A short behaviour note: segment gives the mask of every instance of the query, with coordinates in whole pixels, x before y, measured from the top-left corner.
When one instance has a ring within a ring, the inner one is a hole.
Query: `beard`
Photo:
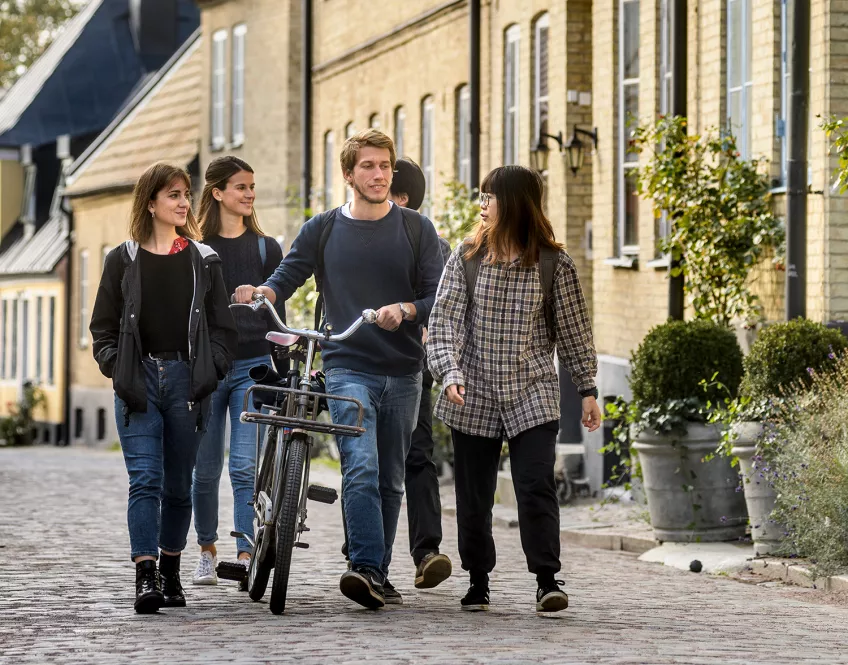
[[[364,190],[360,188],[356,182],[351,182],[352,186],[357,193],[366,201],[371,204],[381,204],[385,202],[388,198],[389,194],[389,187],[386,188],[385,195],[381,198],[377,199],[370,196],[366,194]]]

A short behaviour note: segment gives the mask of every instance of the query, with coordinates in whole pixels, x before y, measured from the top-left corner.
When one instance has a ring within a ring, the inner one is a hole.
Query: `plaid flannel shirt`
[[[451,427],[467,434],[493,438],[506,435],[508,439],[533,427],[559,418],[559,383],[554,364],[553,354],[556,347],[560,362],[569,372],[580,391],[594,389],[597,361],[589,316],[573,261],[564,251],[560,253],[554,274],[555,343],[550,342],[544,315],[543,295],[538,266],[522,267],[519,259],[509,264],[480,264],[472,305],[469,310],[464,263],[460,255],[464,248],[460,245],[452,254],[446,265],[429,322],[429,366],[434,378],[446,388],[451,385],[465,386],[464,407],[449,403],[442,390],[434,414]]]

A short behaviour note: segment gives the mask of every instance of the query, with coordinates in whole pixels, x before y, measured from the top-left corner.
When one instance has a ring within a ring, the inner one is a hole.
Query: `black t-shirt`
[[[158,255],[139,248],[141,283],[141,307],[139,327],[144,355],[176,351],[187,352],[189,341],[189,318],[193,295],[194,281],[190,250],[187,248],[175,254]]]
[[[282,250],[276,240],[270,237],[264,238],[266,258],[263,266],[259,249],[259,237],[249,229],[239,236],[234,238],[216,236],[203,240],[221,257],[224,282],[228,293],[232,295],[237,287],[245,284],[261,285],[280,263],[282,256]],[[271,322],[270,317],[244,308],[236,308],[232,310],[237,325],[239,336],[237,359],[248,359],[267,355],[270,351],[270,343],[265,340],[265,336],[268,331],[278,329]],[[284,307],[281,301],[277,310],[285,321]]]

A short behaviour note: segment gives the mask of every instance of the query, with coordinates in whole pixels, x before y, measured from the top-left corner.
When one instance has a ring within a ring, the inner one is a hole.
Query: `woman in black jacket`
[[[162,163],[150,167],[140,178],[134,189],[130,229],[130,239],[107,254],[90,325],[94,355],[102,373],[113,380],[117,426],[129,478],[128,521],[132,558],[136,565],[136,612],[153,613],[161,607],[185,607],[185,597],[179,578],[180,552],[184,549],[192,514],[191,495],[192,470],[208,412],[209,398],[228,371],[237,346],[237,334],[222,276],[220,260],[212,249],[198,242],[199,228],[190,206],[190,178],[183,169]],[[155,562],[161,551],[159,570]]]

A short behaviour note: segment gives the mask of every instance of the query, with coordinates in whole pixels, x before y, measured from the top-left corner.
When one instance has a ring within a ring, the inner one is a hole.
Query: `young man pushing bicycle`
[[[392,139],[377,130],[364,130],[345,141],[340,158],[343,176],[355,194],[351,203],[313,218],[302,227],[290,250],[270,279],[261,286],[243,285],[236,290],[236,301],[246,303],[257,291],[274,303],[278,298],[287,299],[314,274],[324,301],[327,322],[342,330],[368,308],[377,308],[377,326],[363,327],[346,342],[323,344],[322,355],[328,393],[355,398],[363,404],[365,433],[359,438],[338,436],[343,478],[342,495],[352,569],[342,575],[339,586],[344,595],[367,608],[377,609],[386,603],[386,581],[404,489],[404,467],[417,417],[425,357],[419,328],[427,322],[443,267],[436,231],[431,222],[413,211],[402,209],[388,199],[396,158]],[[330,400],[331,419],[338,424],[356,424],[359,409],[355,404]]]

